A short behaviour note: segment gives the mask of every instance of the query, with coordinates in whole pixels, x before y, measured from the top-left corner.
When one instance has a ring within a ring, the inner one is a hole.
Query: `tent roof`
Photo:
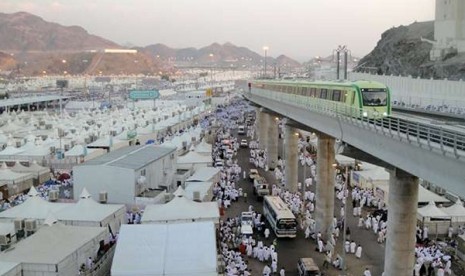
[[[454,204],[448,207],[442,208],[439,209],[443,211],[447,214],[451,216],[458,217],[465,217],[465,208],[463,205],[462,201],[458,200]]]
[[[37,219],[46,219],[50,213],[57,213],[62,209],[71,205],[68,203],[52,203],[47,201],[43,199],[38,196],[33,196],[28,198],[25,202],[12,208],[6,210],[0,213],[0,218],[14,218]]]
[[[186,197],[187,195],[185,191],[182,187],[183,186],[178,186],[178,187],[174,193],[172,194],[175,196],[181,196]]]
[[[432,200],[429,204],[421,208],[418,208],[418,215],[419,213],[422,217],[439,218],[449,218],[450,216],[437,207],[433,201]]]
[[[56,213],[56,217],[58,220],[79,221],[89,221],[100,222],[121,210],[125,210],[125,205],[121,204],[101,204],[92,199],[90,196],[84,197],[81,193],[81,197],[77,203],[73,204],[67,204],[70,206],[62,209]],[[88,194],[86,190],[84,191]]]
[[[199,182],[203,182],[211,180],[212,178],[220,172],[220,169],[212,167],[206,167],[204,168],[200,168],[190,177],[185,181],[189,182],[194,181]]]
[[[14,155],[24,151],[25,150],[21,149],[11,146],[7,146],[5,149],[0,152],[0,155],[4,155],[2,156],[9,155]]]
[[[41,145],[43,146],[35,146],[35,147],[22,152],[17,155],[26,156],[45,156],[50,155],[50,147]]]
[[[188,182],[186,183],[185,194],[186,192],[186,197],[192,200],[193,198],[193,192],[195,191],[199,191],[201,196],[201,197],[205,196],[210,188],[212,187],[213,183],[214,182]]]
[[[142,216],[142,223],[145,223],[157,221],[175,221],[180,220],[203,219],[211,219],[218,220],[220,216],[218,206],[216,202],[195,202],[182,196],[176,196],[169,202],[165,204],[147,205]]]
[[[12,262],[0,261],[0,275],[9,275],[8,273],[12,271],[14,269],[21,266],[20,262]],[[16,275],[18,274],[14,274],[12,275]],[[19,271],[21,271],[20,268]]]
[[[111,275],[117,276],[126,275],[152,275],[157,276],[161,275],[184,276],[209,276],[218,275],[217,270],[216,243],[214,226],[212,222],[197,222],[195,223],[169,224],[163,225],[159,224],[125,225],[121,226],[120,232],[111,270]]]
[[[190,151],[188,153],[182,156],[178,157],[177,162],[179,164],[199,163],[205,163],[212,164],[213,160],[211,156],[202,155],[196,152]]]
[[[59,223],[49,226],[43,226],[33,235],[21,241],[13,246],[14,250],[7,251],[0,254],[0,261],[9,261],[26,263],[45,264],[58,264],[76,251],[90,241],[106,231],[107,228],[93,227],[66,226]]]
[[[21,173],[15,172],[10,169],[3,163],[1,168],[0,169],[0,181],[19,181],[32,178],[33,177],[32,174],[28,173]]]
[[[429,202],[433,201],[434,202],[441,203],[450,202],[448,199],[433,192],[427,189],[420,185],[419,184],[418,202],[421,203]]]

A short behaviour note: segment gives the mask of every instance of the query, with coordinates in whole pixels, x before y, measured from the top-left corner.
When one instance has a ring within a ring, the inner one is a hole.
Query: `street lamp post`
[[[266,73],[267,67],[266,69],[267,65],[266,67],[267,63],[266,65],[267,60],[266,62],[267,56],[267,52],[269,48],[266,46],[263,47],[264,53],[264,74],[263,78],[266,78]]]

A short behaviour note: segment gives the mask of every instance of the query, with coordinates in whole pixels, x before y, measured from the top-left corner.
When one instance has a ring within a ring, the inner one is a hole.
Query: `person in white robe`
[[[361,245],[358,245],[357,250],[356,248],[355,256],[360,259],[361,257],[362,252],[362,248]]]
[[[270,235],[270,231],[269,228],[266,228],[264,231],[265,238],[268,239]]]
[[[322,253],[324,249],[324,244],[322,240],[320,238],[318,241],[318,249],[320,253]]]
[[[263,276],[268,276],[271,274],[271,270],[270,267],[267,266],[269,265],[265,265],[263,269]]]
[[[356,244],[353,240],[350,244],[350,253],[355,254],[356,250]]]
[[[350,241],[346,240],[345,243],[345,247],[344,245],[346,253],[349,253],[350,251]]]
[[[273,259],[271,265],[272,272],[273,274],[277,273],[277,261]]]
[[[372,276],[372,275],[369,269],[367,268],[366,268],[363,274],[363,276]]]

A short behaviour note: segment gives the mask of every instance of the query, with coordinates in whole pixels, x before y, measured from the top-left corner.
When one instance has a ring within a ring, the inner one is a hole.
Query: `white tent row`
[[[144,211],[141,221],[143,224],[158,223],[174,223],[200,221],[210,221],[216,224],[219,223],[220,214],[218,206],[216,202],[196,202],[182,196],[175,196],[170,202],[163,204],[151,205],[147,205]]]
[[[212,166],[213,160],[211,155],[209,156],[200,154],[194,151],[190,151],[186,154],[178,157],[177,162],[179,170],[180,169],[189,169],[193,168],[194,170],[195,171],[202,167],[207,167]]]
[[[66,226],[56,222],[55,224],[45,225],[39,228],[37,232],[27,238],[22,240],[14,245],[14,250],[5,251],[0,254],[0,262],[6,262],[21,263],[22,271],[22,275],[76,275],[81,264],[84,263],[89,256],[94,256],[99,247],[99,242],[108,238],[108,228],[91,227]]]
[[[40,197],[34,187],[32,187],[25,202],[12,208],[6,210],[0,213],[0,221],[12,221],[16,219],[35,219],[41,224],[51,215],[62,223],[67,225],[82,226],[107,227],[109,225],[113,230],[117,231],[121,224],[125,223],[125,206],[121,204],[101,204],[92,199],[86,190],[82,191],[81,197],[77,203],[54,203],[46,201]]]
[[[139,225],[123,225],[120,232],[114,257],[111,270],[111,275],[116,276],[135,276],[140,275],[165,276],[217,276],[217,258],[215,226],[212,222],[187,223],[156,225],[145,224]]]

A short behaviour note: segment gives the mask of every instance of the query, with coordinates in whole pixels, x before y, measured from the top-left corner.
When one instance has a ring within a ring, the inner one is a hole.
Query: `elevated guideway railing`
[[[409,121],[404,119],[389,117],[380,118],[375,120],[362,116],[362,110],[337,103],[303,96],[253,88],[250,92],[244,92],[245,97],[255,103],[317,130],[328,134],[402,169],[447,189],[459,195],[465,196],[465,138],[465,134],[443,129],[441,127]],[[447,181],[451,185],[440,185]],[[436,169],[440,173],[433,173]]]

